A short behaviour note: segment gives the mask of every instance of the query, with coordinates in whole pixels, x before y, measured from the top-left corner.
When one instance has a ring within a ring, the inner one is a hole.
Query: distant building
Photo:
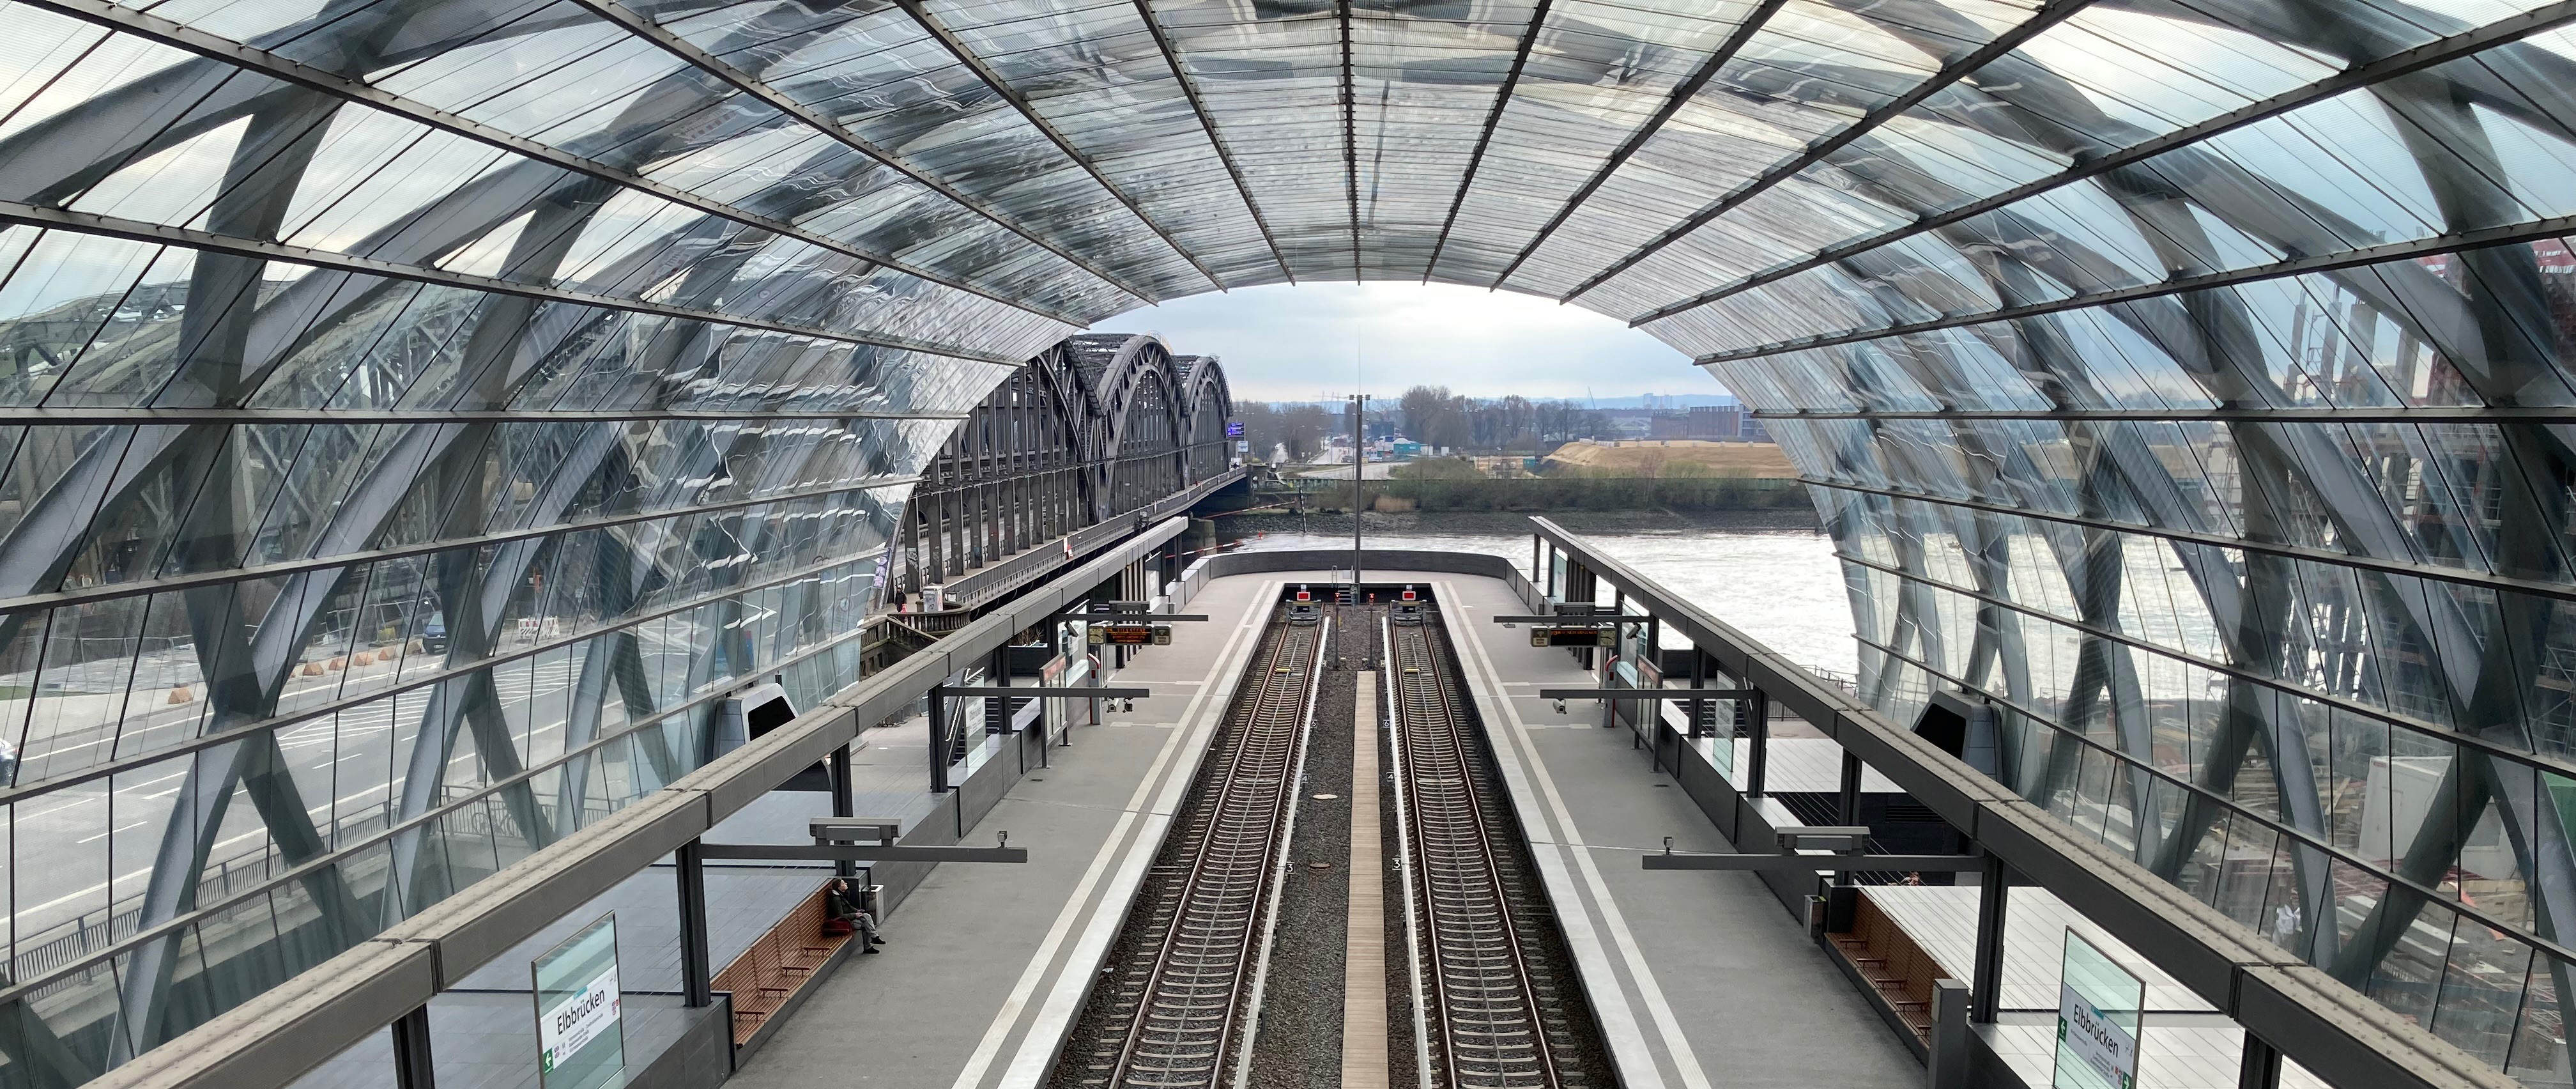
[[[1760,421],[1754,418],[1740,405],[1692,406],[1684,411],[1659,412],[1652,417],[1646,438],[1721,441],[1769,441]]]

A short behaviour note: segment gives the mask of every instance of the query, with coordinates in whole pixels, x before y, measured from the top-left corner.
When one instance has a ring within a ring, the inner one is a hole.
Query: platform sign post
[[[2065,933],[2052,1089],[2136,1089],[2144,983],[2110,959],[2070,928]]]
[[[625,1084],[621,1004],[615,917],[611,911],[531,962],[537,1028],[539,1083],[542,1089],[615,1089]]]

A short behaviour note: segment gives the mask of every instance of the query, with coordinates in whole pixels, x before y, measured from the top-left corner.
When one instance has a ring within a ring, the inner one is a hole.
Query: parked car
[[[442,612],[432,614],[422,627],[420,636],[423,650],[429,653],[444,653],[448,646],[448,630]]]

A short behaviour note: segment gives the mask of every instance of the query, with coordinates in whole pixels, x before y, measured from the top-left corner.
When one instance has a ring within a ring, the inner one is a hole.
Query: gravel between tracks
[[[1375,649],[1377,609],[1334,607],[1332,633],[1310,733],[1295,832],[1289,856],[1293,867],[1281,898],[1249,1084],[1254,1089],[1318,1089],[1338,1084],[1341,1060],[1341,1027],[1347,930],[1353,711],[1356,685],[1354,665],[1365,666]],[[1314,798],[1319,793],[1336,795],[1327,801]]]
[[[1339,1085],[1349,900],[1350,803],[1354,712],[1381,726],[1382,705],[1355,709],[1356,671],[1371,669],[1381,660],[1380,623],[1383,607],[1332,607],[1333,625],[1306,745],[1294,832],[1287,853],[1290,872],[1280,896],[1248,1080],[1250,1089],[1323,1089]],[[1379,813],[1383,854],[1388,1010],[1387,1040],[1390,1089],[1440,1089],[1421,1085],[1414,1035],[1413,985],[1392,782],[1383,784]],[[1581,1026],[1572,1054],[1560,1053],[1559,1069],[1573,1075],[1569,1084],[1595,1089],[1615,1086],[1579,988],[1566,995],[1568,1011]],[[1560,936],[1550,927],[1531,949],[1553,977],[1571,986],[1576,977]],[[1065,1054],[1084,1054],[1106,1026],[1087,1002]],[[1515,837],[1502,866],[1523,876],[1518,886],[1533,893],[1540,889],[1525,846]],[[1491,754],[1479,751],[1489,777],[1479,791],[1489,812],[1507,821],[1515,819],[1508,798],[1490,778]],[[1068,1062],[1059,1064],[1050,1081],[1054,1089],[1081,1089],[1081,1077]],[[1109,963],[1122,963],[1137,937],[1132,928],[1118,939]],[[1393,771],[1390,737],[1376,730],[1382,771]],[[1155,875],[1138,899],[1142,902],[1167,875]],[[1200,783],[1187,804],[1196,805],[1206,784]],[[1227,1069],[1220,1084],[1232,1084],[1234,1071]]]

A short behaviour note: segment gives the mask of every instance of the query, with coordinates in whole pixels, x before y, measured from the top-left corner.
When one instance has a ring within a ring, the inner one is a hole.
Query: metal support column
[[[428,1008],[425,1004],[410,1010],[391,1024],[391,1035],[396,1089],[435,1089],[436,1084]]]
[[[2274,1089],[2278,1086],[2282,1067],[2282,1056],[2279,1049],[2249,1032],[2244,1035],[2238,1089]]]
[[[844,743],[833,750],[829,760],[829,769],[833,792],[832,813],[836,818],[850,818],[856,815],[851,743]],[[846,879],[856,875],[856,864],[848,860],[838,860],[835,865],[836,875]]]
[[[1989,853],[1982,873],[1972,976],[1971,1021],[1977,1023],[1996,1022],[2005,953],[2004,942],[2010,870],[2001,858]]]
[[[1839,823],[1847,827],[1861,826],[1859,806],[1864,765],[1856,755],[1846,750],[1841,756],[1839,810]],[[1846,871],[1835,874],[1834,884],[1848,886],[1856,884],[1856,874]]]
[[[693,839],[679,847],[675,853],[683,1000],[685,1007],[702,1008],[712,1004],[712,975],[707,902],[701,842]]]
[[[1748,754],[1745,793],[1752,798],[1765,795],[1767,774],[1768,706],[1767,696],[1757,690],[1752,698],[1742,703],[1747,719],[1746,726],[1750,741]]]
[[[949,789],[948,730],[946,684],[932,686],[927,697],[928,752],[931,789],[932,794],[946,793]]]
[[[1694,739],[1704,736],[1704,722],[1706,715],[1706,700],[1692,700],[1685,703],[1685,712],[1688,722],[1687,736]],[[1694,689],[1706,688],[1708,655],[1695,645],[1691,653],[1692,664],[1690,686]]]

